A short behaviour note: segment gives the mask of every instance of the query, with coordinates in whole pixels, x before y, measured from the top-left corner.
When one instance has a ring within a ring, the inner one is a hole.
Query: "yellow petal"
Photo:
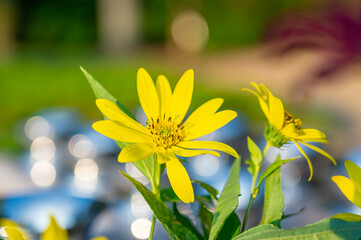
[[[223,99],[221,98],[216,98],[210,100],[203,104],[194,111],[187,119],[184,123],[183,125],[186,131],[189,127],[196,125],[198,123],[202,123],[208,120],[220,107],[223,103]]]
[[[283,105],[280,99],[272,96],[270,96],[269,101],[270,120],[270,123],[276,127],[276,129],[281,129],[284,121],[284,110]]]
[[[294,124],[292,123],[290,123],[283,127],[280,131],[281,134],[288,138],[290,138],[297,139],[299,135],[297,132],[297,131]]]
[[[176,145],[179,147],[191,149],[210,149],[215,150],[222,151],[235,157],[236,158],[240,157],[239,156],[238,154],[233,148],[226,144],[220,142],[208,141],[182,141]]]
[[[301,143],[315,151],[326,157],[331,160],[334,164],[335,165],[337,164],[334,158],[329,154],[325,151],[313,145],[300,141],[300,143]]]
[[[107,240],[109,239],[103,236],[99,236],[91,239],[92,240]]]
[[[21,227],[15,222],[11,220],[5,218],[1,218],[0,221],[0,227],[3,227],[8,237],[6,238],[9,240],[29,240],[31,239],[30,235],[26,230]]]
[[[103,120],[101,121],[95,122],[92,126],[94,130],[112,139],[119,141],[132,143],[152,141],[151,137],[150,136],[143,133],[127,127],[123,125],[119,122],[110,120]]]
[[[118,156],[118,161],[121,162],[132,162],[145,159],[150,155],[152,154],[154,150],[154,146],[151,145],[147,143],[136,143],[127,146],[123,148]]]
[[[1,218],[0,221],[0,227],[19,227],[19,226],[16,222],[5,218]]]
[[[325,139],[326,137],[326,135],[322,132],[316,129],[303,129],[299,131],[297,131],[298,134],[297,139],[303,140],[306,139]]]
[[[189,108],[191,101],[193,92],[194,78],[194,73],[192,69],[190,69],[185,72],[178,82],[175,88],[172,96],[171,105],[170,112],[171,110],[171,116],[173,120],[174,121],[178,123],[182,122]]]
[[[168,150],[166,150],[162,147],[157,147],[155,151],[155,152],[157,156],[157,160],[159,164],[163,164],[167,161],[169,160],[169,155]]]
[[[137,89],[140,102],[141,106],[149,120],[151,119],[155,120],[159,117],[160,107],[158,95],[156,89],[152,80],[150,76],[143,67],[138,70],[137,77]]]
[[[160,102],[160,117],[163,119],[165,119],[166,115],[169,114],[170,105],[171,103],[172,93],[170,85],[166,77],[162,75],[158,76],[156,86],[156,87]]]
[[[358,165],[351,161],[347,160],[345,162],[345,167],[349,176],[350,176],[351,180],[353,181],[358,192],[361,193],[361,169]]]
[[[249,92],[255,95],[256,96],[257,96],[260,106],[268,121],[270,121],[270,116],[268,104],[260,95],[252,90],[248,89],[244,89],[246,88],[242,89],[241,90]],[[258,88],[258,85],[257,86]]]
[[[41,240],[68,240],[68,235],[67,231],[61,228],[56,221],[56,220],[52,215],[50,218],[50,223],[47,229],[41,234],[40,239]]]
[[[237,117],[237,113],[235,111],[229,110],[225,110],[223,111],[217,112],[217,113],[205,120],[194,125],[191,125],[189,128],[185,129],[184,140],[190,140],[195,139],[210,133],[222,127],[228,123],[236,117]]]
[[[213,155],[218,157],[221,155],[217,152],[208,150],[194,150],[186,149],[175,146],[174,145],[171,149],[171,151],[175,154],[179,156],[186,157],[192,157],[194,156],[208,154]]]
[[[306,138],[304,139],[299,139],[297,140],[302,140],[302,142],[306,142],[321,143],[328,143],[330,142],[326,139],[316,138]]]
[[[332,179],[332,181],[334,181],[342,192],[346,197],[347,199],[356,205],[361,208],[361,195],[356,189],[353,181],[350,179],[344,176],[333,176]]]
[[[301,153],[306,159],[308,163],[310,170],[310,176],[308,180],[309,182],[312,179],[313,175],[313,166],[311,161],[304,151],[303,150],[295,140],[294,143],[296,145],[298,149]]]
[[[190,203],[194,201],[194,194],[192,185],[190,179],[186,170],[179,160],[173,155],[172,157],[171,155],[171,160],[167,161],[166,162],[167,174],[171,185],[176,195],[185,203]]]
[[[5,239],[12,240],[30,240],[31,238],[29,234],[23,228],[19,227],[4,227],[4,229],[7,235],[7,238]]]
[[[111,101],[104,99],[96,99],[96,104],[101,112],[108,118],[111,120],[116,120],[128,127],[144,133],[147,134],[147,131],[145,127],[130,117],[119,108],[116,104]]]

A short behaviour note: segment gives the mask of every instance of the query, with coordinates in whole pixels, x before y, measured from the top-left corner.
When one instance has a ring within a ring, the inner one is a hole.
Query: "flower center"
[[[284,127],[291,123],[293,123],[295,127],[296,130],[300,130],[301,128],[302,121],[298,118],[294,118],[292,114],[291,114],[286,111],[284,111],[284,120],[282,128],[283,127]]]
[[[181,128],[179,124],[175,124],[172,120],[170,116],[167,120],[160,120],[159,118],[154,121],[153,120],[148,120],[146,124],[147,124],[147,128],[150,132],[153,137],[154,142],[159,146],[163,147],[166,149],[171,147],[175,145],[181,141],[182,137],[182,133],[183,125]]]

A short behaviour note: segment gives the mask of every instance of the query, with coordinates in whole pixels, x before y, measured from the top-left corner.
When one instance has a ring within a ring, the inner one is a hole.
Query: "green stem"
[[[255,199],[252,194],[251,195],[247,209],[246,214],[245,214],[242,226],[241,233],[244,232],[244,231],[246,227],[246,225],[250,211],[254,200]]]
[[[157,170],[156,172],[155,170],[155,175],[152,182],[151,181],[152,189],[153,193],[159,198],[160,198],[160,167],[161,167],[159,163],[158,163],[156,158],[155,157],[155,162]],[[151,228],[150,231],[149,238],[147,239],[152,240],[153,238],[156,221],[156,219],[155,215],[153,215]]]
[[[249,214],[250,214],[251,208],[253,203],[259,192],[259,188],[255,188],[256,183],[258,178],[259,172],[260,169],[257,169],[252,179],[251,194],[247,209],[244,218],[242,226],[241,233],[245,230]],[[268,151],[271,146],[269,143],[268,141],[263,151],[263,159],[264,159]],[[262,163],[261,164],[262,166]]]
[[[152,240],[153,238],[154,232],[156,221],[156,217],[153,215],[151,228],[150,233],[148,240]]]

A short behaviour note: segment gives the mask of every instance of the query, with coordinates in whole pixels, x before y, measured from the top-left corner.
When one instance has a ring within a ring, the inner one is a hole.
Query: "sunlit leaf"
[[[269,175],[268,175],[266,179],[265,190],[264,202],[263,213],[262,218],[260,224],[264,224],[273,223],[275,226],[280,227],[280,220],[282,219],[284,203],[284,197],[282,192],[281,181],[281,169],[279,168],[274,171]]]
[[[145,200],[153,212],[154,215],[158,220],[164,227],[169,235],[171,239],[181,239],[198,240],[197,236],[177,221],[171,210],[167,207],[165,203],[158,198],[147,188],[138,181],[130,176],[124,172],[120,170],[124,177],[128,179],[142,195]]]
[[[316,239],[323,240],[340,240],[344,239],[351,240],[359,240],[361,235],[361,226],[360,222],[350,222],[337,219],[325,219],[316,223],[302,227],[298,228],[288,229],[281,229],[271,224],[260,225],[249,230],[233,238],[233,240],[262,240],[266,239],[273,240],[279,239],[298,240],[312,240]]]
[[[239,181],[240,167],[241,166],[240,161],[240,157],[234,161],[234,162],[230,171],[230,174],[225,186],[219,198],[215,211],[211,229],[209,237],[210,240],[217,239],[220,232],[226,221],[230,216],[234,212],[238,205],[238,199],[240,195],[240,185]]]

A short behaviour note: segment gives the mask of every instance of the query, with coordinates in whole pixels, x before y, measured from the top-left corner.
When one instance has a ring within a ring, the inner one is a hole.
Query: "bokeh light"
[[[138,193],[134,193],[131,197],[131,208],[132,214],[136,217],[147,217],[151,216],[152,212],[150,208],[145,200],[141,194],[137,192]]]
[[[80,134],[77,134],[72,137],[69,141],[68,146],[69,151],[74,157],[79,158],[95,158],[96,154],[96,148],[94,144],[89,140],[89,138],[84,135]]]
[[[146,239],[149,237],[151,226],[151,221],[145,218],[139,218],[132,222],[131,227],[131,231],[134,237],[135,237],[138,239]]]
[[[30,149],[31,156],[36,160],[41,161],[49,161],[53,159],[54,158],[56,149],[55,144],[52,139],[49,138],[44,136],[43,136],[36,138],[32,143]]]
[[[94,160],[87,158],[83,159],[81,159],[77,162],[75,167],[74,170],[75,175],[78,179],[82,181],[89,182],[96,180],[98,176],[98,167]]]
[[[32,166],[31,171],[31,178],[35,184],[41,187],[47,187],[53,184],[56,178],[56,171],[54,166],[50,162],[44,161],[38,161]]]
[[[177,15],[172,23],[171,30],[172,36],[175,44],[182,50],[186,52],[192,53],[201,51],[207,43],[209,36],[209,31],[207,22],[201,14],[197,12],[192,10],[188,10],[180,13]]]
[[[207,154],[208,155],[201,155],[194,157],[193,156],[190,162],[192,166],[197,174],[203,177],[210,177],[214,175],[218,172],[220,165],[219,158],[216,156],[211,155]]]
[[[24,130],[26,135],[30,140],[34,140],[39,137],[43,136],[52,137],[53,134],[52,133],[51,128],[47,120],[40,116],[35,116],[28,119],[24,127]]]

